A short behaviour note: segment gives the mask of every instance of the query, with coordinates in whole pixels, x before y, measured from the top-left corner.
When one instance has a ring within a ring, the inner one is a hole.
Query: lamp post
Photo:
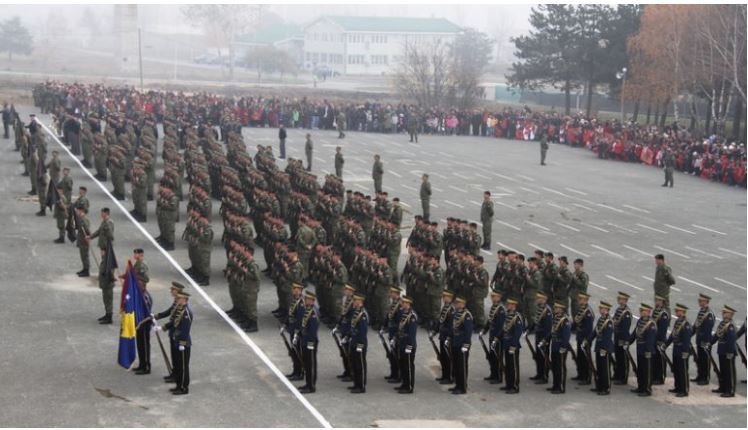
[[[616,78],[621,80],[622,82],[621,92],[620,96],[621,100],[621,123],[623,124],[625,120],[625,107],[624,103],[625,99],[625,88],[627,68],[623,67],[620,71],[616,73]]]

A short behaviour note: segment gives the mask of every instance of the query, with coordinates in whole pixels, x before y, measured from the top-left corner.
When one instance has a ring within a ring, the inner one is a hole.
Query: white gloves
[[[183,351],[185,350],[185,346],[183,345],[179,345],[178,348],[179,351]]]
[[[405,348],[405,353],[407,354],[411,354],[412,352],[412,348],[413,347],[409,346]]]

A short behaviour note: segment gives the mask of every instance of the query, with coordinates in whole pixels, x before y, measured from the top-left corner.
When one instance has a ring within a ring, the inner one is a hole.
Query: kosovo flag
[[[118,357],[118,364],[124,368],[129,369],[135,360],[137,348],[136,341],[136,328],[141,321],[148,317],[147,308],[142,294],[138,285],[137,279],[131,263],[128,261],[127,269],[124,278],[120,311],[121,320],[120,339]]]

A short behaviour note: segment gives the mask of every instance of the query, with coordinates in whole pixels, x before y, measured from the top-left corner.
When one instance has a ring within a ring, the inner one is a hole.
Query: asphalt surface
[[[288,374],[291,364],[269,311],[275,308],[275,288],[269,280],[263,280],[259,299],[260,332],[241,337],[217,309],[231,307],[222,271],[226,259],[219,239],[222,228],[214,201],[214,247],[210,287],[193,288],[194,325],[190,396],[172,397],[160,378],[165,369],[153,338],[152,375],[137,376],[117,367],[118,317],[113,326],[100,326],[95,321],[103,312],[97,278],[77,279],[81,261],[73,244],[58,245],[53,217],[33,217],[39,206],[25,195],[31,187],[10,140],[0,140],[0,200],[0,237],[3,243],[0,262],[0,387],[0,422],[7,426],[120,426],[317,427],[327,422],[336,427],[395,426],[558,427],[746,427],[746,385],[738,382],[738,396],[725,400],[709,392],[713,386],[692,386],[689,398],[675,398],[666,391],[673,386],[671,375],[651,398],[642,399],[629,392],[630,387],[614,386],[611,396],[602,398],[568,380],[566,395],[554,396],[527,380],[535,371],[527,348],[521,349],[521,393],[510,397],[482,380],[489,372],[476,338],[470,362],[469,394],[455,397],[433,381],[439,368],[424,331],[420,332],[416,360],[416,394],[398,396],[383,379],[389,369],[374,332],[370,334],[368,393],[354,397],[335,376],[342,371],[337,351],[326,329],[320,331],[318,391],[304,404],[268,363]],[[618,290],[632,294],[631,303],[652,302],[653,254],[664,253],[678,281],[670,299],[696,308],[697,293],[711,294],[715,313],[727,302],[739,310],[736,320],[742,322],[746,311],[746,191],[675,173],[675,188],[661,188],[662,171],[649,167],[596,159],[590,152],[551,144],[546,167],[539,166],[539,144],[474,137],[421,136],[419,144],[409,144],[405,136],[354,133],[339,141],[335,132],[315,130],[313,170],[321,174],[332,170],[335,145],[342,145],[346,160],[344,179],[349,189],[372,192],[371,168],[374,153],[381,153],[385,168],[384,187],[392,197],[399,196],[410,212],[419,213],[418,190],[421,172],[429,172],[432,184],[432,219],[443,220],[449,215],[478,221],[482,191],[492,190],[496,204],[492,252],[505,247],[529,253],[538,248],[585,259],[593,304],[602,299],[613,301]],[[169,306],[168,284],[184,277],[173,263],[189,267],[185,243],[179,241],[168,259],[63,150],[63,165],[71,166],[75,184],[88,186],[92,226],[99,225],[98,208],[112,207],[115,230],[115,247],[121,268],[133,248],[143,247],[152,273],[150,287],[157,310]],[[277,129],[244,129],[245,139],[252,155],[256,144],[277,144]],[[302,157],[305,130],[288,130],[288,156]],[[148,222],[140,225],[152,236],[158,236],[154,202],[149,203]],[[738,363],[738,380],[746,378],[745,368]],[[492,273],[496,256],[485,255]],[[121,203],[127,211],[133,208],[129,200]],[[58,144],[48,138],[49,151]],[[569,376],[576,374],[569,359]],[[183,215],[177,233],[185,228]]]

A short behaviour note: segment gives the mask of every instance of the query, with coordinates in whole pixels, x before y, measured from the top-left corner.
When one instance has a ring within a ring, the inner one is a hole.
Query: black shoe
[[[564,392],[564,391],[556,389],[555,389],[551,391],[551,394],[563,394]]]
[[[639,393],[643,392],[641,391],[637,388],[633,389],[631,389],[630,392],[635,393]]]
[[[658,385],[664,385],[664,381],[660,380],[658,381],[654,381],[653,380],[652,385],[660,386]]]
[[[519,392],[519,390],[515,389],[510,389],[505,391],[505,394],[518,394]]]
[[[299,388],[299,392],[303,394],[308,394],[317,392],[316,391],[316,389],[310,387],[304,386]]]
[[[579,382],[578,385],[582,386],[586,386],[591,385],[591,382],[587,381],[581,381],[583,382]]]
[[[387,383],[391,384],[402,383],[402,380],[400,379],[389,379],[388,378]]]
[[[700,386],[709,385],[709,381],[697,381],[696,384]]]
[[[45,210],[41,210],[39,211],[34,215],[39,216],[46,216],[46,212]]]
[[[87,168],[91,168],[92,167],[91,162],[90,164],[87,160],[83,160],[85,161],[82,161],[82,165]]]
[[[503,380],[501,379],[497,379],[489,382],[490,385],[495,385],[503,383]]]
[[[717,389],[712,389],[711,392],[714,393],[722,393],[722,390],[719,388],[715,388]]]
[[[175,246],[174,243],[170,242],[165,242],[162,246],[163,249],[167,251],[170,251],[175,250]]]
[[[537,380],[542,378],[543,377],[539,375],[535,375],[535,376],[529,378],[529,380]]]
[[[613,381],[613,384],[616,385],[627,385],[627,382],[625,381],[621,381],[615,380],[617,381]]]
[[[396,391],[400,394],[412,394],[413,392],[413,390],[405,388],[401,388]]]
[[[645,392],[642,392],[638,393],[638,396],[641,397],[648,397],[652,395],[651,393]]]
[[[449,385],[454,384],[454,381],[449,379],[444,379],[439,382],[440,385]]]
[[[24,172],[20,175],[25,176],[29,176],[29,173],[28,172]]]
[[[462,395],[466,394],[466,390],[458,389],[455,390],[451,392],[453,393],[451,394],[456,395]]]
[[[546,391],[552,391],[556,388],[552,387],[548,387],[547,386]]]
[[[36,195],[37,193],[37,191],[36,190],[32,190],[27,193],[27,194],[31,196]]]
[[[610,391],[600,391],[596,394],[601,396],[605,395],[609,395],[610,393]]]
[[[669,389],[668,392],[673,393],[678,393],[678,390],[676,389]]]
[[[289,378],[288,377],[289,381],[297,381],[305,379],[303,375],[294,375]]]
[[[340,379],[342,380],[340,381],[345,382],[351,382],[353,381],[352,376],[346,376]]]
[[[339,374],[341,375],[336,375],[337,380],[338,379],[342,379],[347,377],[351,377],[350,376],[349,374],[344,372],[345,373]]]
[[[151,373],[150,369],[148,368],[146,369],[140,369],[135,371],[135,374],[138,375],[146,375]]]
[[[112,324],[112,318],[111,314],[109,314],[103,319],[99,320],[99,324],[105,325]]]
[[[241,327],[248,333],[253,333],[258,331],[258,327],[257,322],[256,320],[247,320],[247,322]]]
[[[496,380],[499,379],[495,376],[487,376],[489,377],[484,377],[483,380],[486,381]],[[534,378],[529,378],[532,379]]]
[[[164,377],[164,382],[167,383],[175,383],[176,381],[176,379],[174,377],[170,376],[166,377]]]
[[[172,392],[173,395],[186,395],[189,393],[188,389],[184,388],[184,389],[179,388]]]
[[[677,397],[687,397],[688,395],[687,393],[679,392],[674,396]]]
[[[726,398],[731,398],[735,396],[734,393],[723,393],[719,396],[721,397]]]
[[[365,393],[366,391],[366,389],[364,388],[355,388],[350,391],[351,394],[356,394]]]
[[[199,286],[208,286],[210,285],[209,278],[207,277],[203,277],[197,282]]]
[[[105,315],[101,317],[96,320],[100,322],[108,318],[108,315]]]
[[[61,237],[53,241],[53,243],[58,244],[64,244],[65,242],[64,237]]]
[[[577,376],[570,378],[570,379],[575,381],[580,380],[582,379],[578,376]]]
[[[84,269],[78,272],[77,271],[77,276],[80,277],[89,277],[90,275],[89,271]]]
[[[536,380],[535,383],[537,385],[541,385],[549,383],[547,379],[538,379],[540,380]]]
[[[590,391],[594,392],[598,392],[600,391],[596,388],[590,388]]]

